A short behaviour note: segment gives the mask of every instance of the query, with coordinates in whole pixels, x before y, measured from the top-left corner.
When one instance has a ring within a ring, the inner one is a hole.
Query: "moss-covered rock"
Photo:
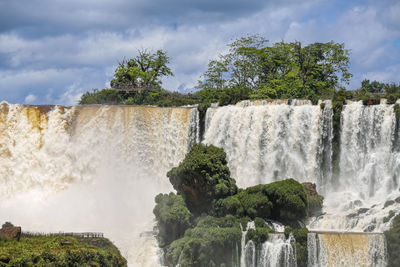
[[[261,191],[252,193],[249,193],[248,190],[240,190],[238,194],[231,196],[227,198],[218,200],[214,205],[214,209],[217,215],[222,216],[228,214],[233,214],[239,217],[247,216],[253,219],[259,217],[267,218],[271,215],[272,204],[269,200],[268,196]]]
[[[274,231],[266,224],[265,219],[273,219],[294,226],[298,227],[307,215],[318,210],[322,207],[322,198],[316,193],[315,186],[309,190],[293,179],[288,179],[271,183],[254,186],[244,189],[238,189],[234,181],[230,176],[224,151],[213,146],[207,146],[200,144],[195,144],[178,167],[172,169],[167,175],[178,194],[160,195],[156,197],[156,206],[154,210],[160,231],[158,235],[159,242],[165,253],[165,264],[169,266],[232,266],[238,261],[243,229],[247,229],[247,225],[250,220],[254,220],[255,228],[247,230],[245,241],[253,240],[258,254],[262,243],[267,241],[269,234]],[[306,263],[307,251],[306,242],[307,228],[291,230],[299,240],[295,246],[299,253],[298,264]]]
[[[166,262],[167,266],[175,266],[179,263],[179,266],[232,266],[232,261],[238,261],[237,254],[238,250],[240,247],[241,235],[241,231],[237,222],[235,227],[207,227],[199,226],[186,231],[184,237],[171,243],[166,253]],[[213,219],[207,218],[209,222]]]
[[[214,201],[221,198],[225,198],[233,195],[237,193],[237,188],[235,180],[230,177],[230,172],[227,164],[226,155],[223,149],[210,145],[195,144],[180,165],[170,170],[167,174],[171,183],[178,194],[182,195],[189,209],[194,213],[199,214],[210,210]]]
[[[306,193],[304,187],[299,183],[293,179],[288,179],[279,181],[268,184],[250,187],[246,189],[249,194],[253,194],[261,192],[268,197],[272,204],[271,217],[269,218],[284,222],[296,220],[301,220],[305,218],[307,214],[307,210],[308,202]]]
[[[190,222],[191,214],[186,206],[182,196],[171,193],[169,194],[161,194],[157,195],[155,199],[156,205],[153,211],[155,215],[157,222],[159,232],[158,237],[159,245],[163,247],[169,244],[173,241],[183,236],[185,230],[190,227]]]
[[[400,214],[399,214],[392,220],[392,224],[390,230],[384,232],[386,239],[387,243],[388,259],[388,266],[391,267],[400,266],[400,253],[399,255],[400,247]]]
[[[246,243],[251,240],[256,244],[256,246],[263,244],[264,242],[268,240],[268,236],[269,234],[274,232],[271,228],[267,226],[268,227],[259,227],[255,229],[249,229],[246,234],[245,241],[246,239]]]

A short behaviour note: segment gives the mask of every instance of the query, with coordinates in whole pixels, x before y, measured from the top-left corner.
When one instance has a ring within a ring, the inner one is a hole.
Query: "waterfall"
[[[380,199],[398,187],[399,183],[398,179],[400,174],[400,158],[398,153],[394,151],[393,143],[396,123],[395,122],[395,116],[392,105],[383,104],[371,106],[363,106],[361,102],[362,101],[345,105],[342,114],[341,148],[340,157],[340,185],[344,188],[349,188],[356,189],[359,194],[359,199],[366,199],[376,196]]]
[[[295,241],[294,237],[291,234],[287,240],[283,233],[270,233],[267,241],[257,247],[253,241],[249,241],[245,245],[245,238],[248,229],[254,229],[254,225],[252,225],[243,232],[242,240],[242,244],[241,267],[296,267],[296,256],[295,251],[292,245]]]
[[[245,187],[262,183],[267,183],[287,178],[295,178],[302,182],[308,181],[316,183],[321,190],[330,183],[330,176],[323,177],[325,173],[331,174],[331,166],[332,112],[330,102],[326,101],[323,113],[320,105],[313,105],[308,101],[294,101],[290,102],[272,101],[243,101],[234,106],[229,106],[209,108],[206,115],[206,127],[204,142],[223,148],[227,154],[229,166],[233,177],[237,180],[239,186]]]
[[[171,191],[172,187],[165,175],[170,168],[179,164],[193,143],[198,141],[198,113],[196,108],[167,108],[99,105],[70,107],[32,106],[14,105],[3,102],[0,105],[0,218],[11,221],[26,230],[47,232],[52,231],[100,231],[114,241],[128,261],[130,266],[159,266],[158,248],[153,233],[153,216],[154,198],[157,193]]]
[[[332,267],[339,266],[365,266],[382,267],[387,265],[385,240],[383,234],[337,233],[308,233],[308,266],[313,267],[319,267],[328,266]]]
[[[393,106],[385,104],[366,106],[360,102],[348,102],[343,108],[341,116],[341,138],[339,164],[340,170],[337,190],[326,191],[324,203],[326,214],[310,223],[310,227],[316,230],[330,229],[368,232],[375,231],[383,231],[388,229],[390,225],[390,219],[384,220],[391,212],[395,214],[400,213],[400,203],[396,202],[385,208],[384,203],[388,200],[395,200],[399,195],[398,191],[400,172],[400,154],[398,150],[399,143],[396,137],[396,119]]]
[[[172,187],[165,176],[166,172],[182,160],[192,144],[199,141],[200,130],[198,110],[192,107],[170,108],[95,105],[70,107],[54,106],[33,106],[15,105],[2,102],[0,106],[0,217],[33,231],[102,231],[115,242],[131,266],[159,266],[159,251],[154,237],[152,212],[155,194],[172,191]],[[400,213],[399,182],[400,172],[399,131],[392,105],[363,106],[361,102],[346,103],[341,115],[339,168],[337,181],[332,181],[332,106],[330,101],[320,101],[317,106],[306,100],[264,100],[260,101],[243,101],[235,105],[209,108],[204,119],[204,143],[221,147],[226,151],[231,174],[241,188],[288,178],[316,183],[318,191],[324,195],[324,214],[310,221],[306,227],[313,230],[339,230],[373,232],[384,231],[389,227],[391,220],[387,215]],[[366,266],[372,265],[381,266],[385,260],[384,236],[378,233],[365,235],[355,234],[311,233],[308,238],[310,266],[325,266],[330,262],[340,262],[336,254],[356,249],[357,255],[346,255],[342,261],[353,263],[362,258]],[[291,266],[295,255],[290,244],[293,240],[281,234],[271,234],[268,240],[258,247],[251,241],[245,244],[246,230],[243,230],[240,266]],[[397,200],[388,206],[384,206],[385,200]],[[277,229],[282,229],[281,225],[270,222]]]

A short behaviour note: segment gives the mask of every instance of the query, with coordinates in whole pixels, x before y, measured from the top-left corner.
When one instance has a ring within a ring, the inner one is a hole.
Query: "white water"
[[[100,231],[114,241],[128,261],[130,266],[159,266],[159,251],[152,233],[154,198],[157,193],[171,191],[172,187],[165,175],[170,168],[177,165],[187,152],[190,144],[197,141],[197,110],[188,108],[121,107],[115,106],[89,106],[68,108],[56,107],[47,112],[42,108],[8,104],[3,102],[0,107],[0,218],[3,222],[7,220],[22,226],[22,230],[39,231]]]
[[[331,113],[322,113],[319,105],[312,105],[308,102],[302,103],[295,102],[291,105],[265,102],[253,102],[245,101],[233,106],[228,106],[208,109],[206,117],[206,129],[204,143],[222,147],[227,154],[229,165],[232,175],[237,181],[239,186],[244,187],[293,177],[302,182],[308,181],[317,183],[318,188],[324,188],[329,182],[330,176],[324,177],[325,168],[321,168],[326,155],[331,156],[331,141],[324,145],[324,140],[330,140],[332,131],[330,125],[325,123],[324,117],[331,119]],[[330,105],[328,101],[326,110],[330,110]],[[326,167],[330,171],[329,159]]]
[[[356,231],[384,231],[390,226],[391,218],[384,223],[384,219],[391,212],[398,214],[400,210],[400,202],[384,208],[385,200],[393,200],[400,196],[399,192],[400,164],[399,144],[395,137],[395,117],[392,105],[383,104],[374,106],[364,106],[360,103],[352,103],[345,105],[342,114],[340,157],[340,170],[337,180],[333,180],[331,163],[332,151],[332,110],[329,102],[325,103],[326,108],[322,111],[319,104],[314,106],[306,102],[289,104],[285,102],[253,102],[245,101],[233,106],[211,108],[207,111],[206,122],[205,143],[222,147],[226,151],[232,175],[241,187],[245,187],[292,177],[301,182],[316,182],[318,191],[324,195],[324,215],[311,220],[308,225],[309,229]],[[370,241],[384,244],[383,238]]]
[[[196,109],[113,106],[57,107],[49,111],[42,108],[8,104],[3,102],[0,106],[0,221],[9,220],[26,230],[41,231],[102,231],[114,241],[132,266],[158,266],[159,252],[152,234],[154,196],[160,192],[167,192],[172,189],[164,173],[184,158],[190,144],[198,140],[198,117]],[[391,211],[400,213],[400,203],[384,208],[384,201],[399,198],[400,155],[398,142],[395,138],[395,118],[392,105],[362,106],[359,102],[346,105],[342,114],[340,166],[341,170],[338,181],[333,181],[331,161],[332,145],[332,112],[329,101],[323,111],[319,105],[312,105],[306,101],[278,101],[242,102],[235,106],[215,107],[207,111],[204,143],[220,146],[226,151],[232,175],[241,187],[292,177],[302,182],[309,181],[316,183],[319,192],[325,196],[324,209],[325,215],[313,219],[307,226],[312,229],[330,229],[356,231],[383,231],[389,227],[390,220],[384,224],[383,219]]]
[[[268,240],[263,243],[259,249],[257,249],[255,243],[250,240],[245,245],[245,238],[248,229],[254,229],[254,225],[252,225],[245,230],[242,234],[242,244],[241,267],[254,267],[258,266],[263,267],[296,267],[296,255],[293,246],[290,244],[295,241],[294,237],[291,234],[287,240],[283,233],[272,233],[268,235]]]
[[[364,106],[360,101],[345,106],[342,112],[341,143],[340,150],[340,174],[337,188],[328,192],[325,196],[326,215],[319,218],[310,224],[311,228],[318,229],[329,229],[359,231],[383,231],[388,229],[390,222],[384,223],[383,219],[391,212],[400,213],[400,203],[396,203],[384,209],[385,200],[393,200],[400,196],[399,191],[400,166],[399,141],[395,139],[395,115],[393,111],[393,105],[382,104],[373,106]]]

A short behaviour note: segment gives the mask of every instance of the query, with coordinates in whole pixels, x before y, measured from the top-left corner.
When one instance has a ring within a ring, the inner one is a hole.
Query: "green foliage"
[[[272,203],[272,207],[271,218],[274,219],[285,222],[286,221],[301,220],[305,218],[307,214],[307,205],[308,207],[307,196],[304,187],[299,183],[293,179],[287,179],[285,180],[279,181],[264,185],[260,185],[252,187],[246,189],[249,193],[253,193],[262,192],[269,198]]]
[[[14,225],[10,222],[5,222],[2,226],[2,228],[10,227],[14,227]]]
[[[348,82],[352,75],[348,72],[349,58],[349,50],[344,49],[344,45],[332,42],[324,43],[315,43],[302,47],[300,42],[285,43],[281,42],[268,46],[268,41],[261,36],[248,36],[236,40],[229,45],[230,49],[226,55],[221,55],[219,59],[210,61],[208,69],[203,76],[204,80],[199,82],[198,88],[205,91],[209,98],[200,96],[201,101],[218,101],[222,104],[231,104],[244,97],[243,91],[253,99],[266,98],[305,98],[315,100],[319,98],[325,99],[331,97],[340,82]],[[231,88],[241,88],[240,92]]]
[[[171,169],[167,174],[178,195],[171,193],[167,195],[160,194],[156,198],[156,206],[154,210],[159,228],[158,238],[160,246],[164,248],[166,266],[231,266],[238,260],[238,253],[241,243],[242,229],[247,229],[247,224],[250,220],[254,220],[256,228],[247,230],[246,241],[252,240],[258,247],[268,239],[268,235],[274,231],[265,223],[265,218],[275,219],[295,226],[307,216],[308,196],[303,185],[292,179],[250,187],[246,189],[238,189],[230,174],[227,164],[225,152],[220,148],[199,144],[195,144],[178,167]],[[299,241],[296,247],[300,252],[299,262],[303,261],[306,256],[307,248],[303,246],[306,241],[307,228],[292,230]],[[313,190],[316,200],[320,204],[319,195]],[[176,231],[176,225],[185,225]]]
[[[174,240],[178,238],[182,237],[186,229],[190,227],[190,219],[191,215],[189,210],[188,210],[182,197],[182,196],[172,193],[168,194],[161,194],[157,195],[155,199],[156,205],[153,211],[157,220],[158,230],[159,230],[158,239],[160,246],[163,247],[169,244]]]
[[[210,145],[195,144],[182,162],[176,167],[170,170],[167,174],[171,183],[178,194],[182,195],[189,209],[196,214],[210,210],[214,201],[222,198],[236,194],[237,188],[235,181],[230,176],[230,172],[227,164],[225,152],[220,148]]]
[[[167,76],[173,76],[171,69],[167,65],[170,60],[166,52],[162,50],[158,50],[154,53],[152,53],[147,50],[139,50],[137,56],[132,59],[126,60],[124,59],[119,65],[115,71],[114,79],[110,82],[112,87],[122,87],[145,88],[155,88],[161,85],[160,77]]]
[[[239,217],[247,216],[253,219],[259,217],[268,218],[271,213],[272,204],[269,200],[268,196],[263,193],[262,191],[251,193],[250,194],[247,189],[245,190],[240,190],[238,194],[231,196],[227,198],[218,200],[214,206],[215,212],[220,216],[227,214],[234,214]]]
[[[104,238],[79,238],[59,235],[61,236],[44,236],[22,237],[19,242],[15,241],[0,241],[0,266],[89,266],[127,266],[127,262],[120,254],[117,248],[108,240]],[[67,240],[70,244],[66,245],[61,244]]]
[[[257,217],[264,218],[270,218],[286,222],[300,220],[304,219],[307,215],[308,199],[304,187],[299,183],[292,179],[286,179],[288,180],[279,181],[269,184],[259,185],[248,188],[244,190],[240,190],[238,194],[216,201],[214,208],[217,215],[222,216],[226,214],[234,214],[239,217],[247,216],[253,219]]]
[[[361,87],[359,90],[365,93],[384,93],[385,88],[385,84],[377,81],[370,82],[370,80],[366,79],[364,79],[361,83]]]
[[[342,89],[334,93],[332,100],[332,108],[333,112],[332,125],[333,129],[332,150],[332,167],[333,177],[334,181],[337,181],[339,173],[339,163],[340,143],[341,113],[346,100],[346,90]]]
[[[308,255],[307,238],[309,230],[305,227],[296,229],[294,229],[289,226],[287,226],[284,231],[286,238],[288,238],[290,233],[292,233],[296,241],[294,245],[292,242],[292,246],[295,246],[296,256],[297,262],[297,266],[302,267],[307,267]]]
[[[144,90],[137,92],[131,92],[125,95],[123,101],[122,99],[121,104],[128,105],[152,105],[166,107],[175,106],[192,105],[198,103],[195,97],[191,95],[187,95],[176,92],[172,92],[159,88],[153,88],[155,89]]]
[[[198,100],[196,95],[186,94],[182,94],[177,92],[173,92],[159,88],[154,88],[138,91],[133,91],[128,93],[122,92],[112,89],[95,90],[92,92],[88,92],[82,95],[79,104],[112,104],[135,105],[152,105],[166,107],[175,106],[192,105],[196,104]]]
[[[197,227],[186,231],[186,232],[184,237],[173,242],[169,247],[166,254],[167,266],[175,266],[178,264],[181,266],[220,266],[224,264],[228,266],[232,266],[232,260],[235,256],[234,251],[240,243],[241,237],[241,231],[239,227]]]
[[[116,104],[121,102],[123,98],[123,94],[113,89],[104,89],[99,91],[95,89],[93,92],[87,92],[83,94],[80,100],[79,104]]]
[[[400,247],[400,215],[398,215],[393,219],[392,224],[390,230],[384,232],[386,239],[387,243],[388,259],[388,266],[391,267],[400,266],[400,253],[399,255]]]
[[[395,216],[395,214],[393,210],[391,210],[390,212],[389,210],[389,215],[383,218],[383,222],[386,223],[389,221],[390,221],[391,218]]]
[[[268,227],[269,229],[269,227],[265,221],[265,220],[259,217],[257,217],[254,219],[255,227],[258,228],[264,228]]]
[[[269,232],[270,233],[274,231],[271,228],[267,227],[262,227],[254,229],[250,229],[247,231],[246,238],[246,243],[251,240],[257,245],[260,245],[266,241],[267,241]]]
[[[397,122],[398,121],[400,117],[400,106],[399,104],[395,104],[393,108],[394,108],[394,111]]]
[[[200,217],[198,218],[197,227],[203,228],[212,227],[232,228],[233,227],[240,228],[240,221],[235,216],[231,215],[228,215],[224,217],[218,217],[206,216]]]

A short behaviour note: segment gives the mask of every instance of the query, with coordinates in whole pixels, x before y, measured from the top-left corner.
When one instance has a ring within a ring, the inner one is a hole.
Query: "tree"
[[[138,54],[135,58],[119,62],[119,65],[115,71],[114,79],[111,82],[111,86],[116,88],[120,87],[149,88],[157,88],[161,86],[161,82],[160,78],[164,76],[173,76],[173,73],[167,65],[170,60],[166,52],[162,50],[158,50],[154,53],[152,53],[147,50],[139,50]]]
[[[332,42],[324,43],[314,43],[303,47],[299,41],[290,43],[280,42],[268,47],[268,41],[264,38],[256,35],[241,38],[229,44],[230,49],[228,53],[214,60],[210,61],[208,69],[203,76],[203,80],[199,82],[198,88],[214,94],[214,100],[221,101],[221,95],[224,91],[234,87],[245,88],[246,90],[234,90],[243,94],[248,89],[251,98],[303,98],[314,99],[318,97],[327,98],[333,95],[334,90],[339,88],[341,82],[347,83],[352,75],[348,71],[350,50],[344,49],[344,45]],[[235,101],[239,97],[229,97]]]
[[[370,82],[370,80],[366,79],[364,79],[361,83],[361,88],[358,89],[363,93],[382,93],[386,90],[385,89],[386,84],[375,81],[377,80]]]
[[[2,226],[3,229],[9,227],[14,227],[14,225],[10,222],[5,222]]]

